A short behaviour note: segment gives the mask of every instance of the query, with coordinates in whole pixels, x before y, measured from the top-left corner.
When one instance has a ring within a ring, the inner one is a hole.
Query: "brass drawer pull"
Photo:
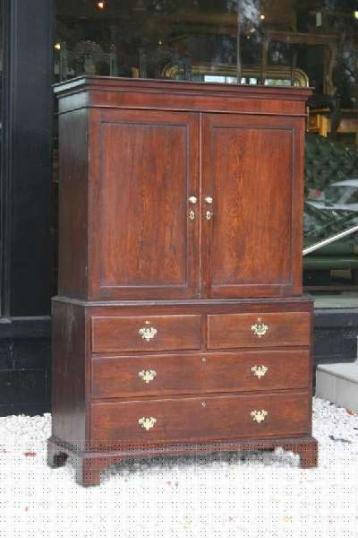
[[[264,410],[252,410],[250,414],[254,421],[258,423],[259,423],[263,422],[268,415],[268,413],[267,411],[263,409]]]
[[[205,217],[207,221],[208,221],[212,220],[213,216],[213,212],[209,210],[207,210],[205,214]]]
[[[147,431],[148,431],[154,427],[157,421],[158,420],[154,417],[141,417],[138,421],[139,425],[144,429]]]
[[[154,380],[157,374],[158,373],[154,370],[150,369],[148,370],[143,370],[138,373],[138,376],[147,384]]]
[[[158,331],[156,328],[147,326],[139,329],[138,333],[142,338],[143,339],[148,342],[154,338],[157,335]],[[146,321],[145,323],[146,325],[150,325],[150,321]]]
[[[263,324],[262,318],[258,318],[256,323],[253,325],[251,327],[252,332],[259,338],[260,338],[265,335],[268,332],[269,328],[264,322]]]
[[[260,379],[260,378],[265,376],[268,371],[268,367],[267,367],[264,365],[259,365],[261,366],[256,365],[252,367],[251,370],[253,374],[254,375]]]

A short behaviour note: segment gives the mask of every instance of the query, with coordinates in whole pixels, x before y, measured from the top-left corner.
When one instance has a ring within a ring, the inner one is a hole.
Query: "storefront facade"
[[[83,75],[123,76],[133,78],[164,78],[208,82],[313,86],[315,91],[309,107],[306,142],[305,248],[319,246],[305,258],[303,275],[306,291],[315,297],[315,362],[331,362],[355,359],[357,352],[358,318],[358,251],[357,234],[349,233],[344,240],[334,239],[341,232],[352,230],[357,223],[358,203],[358,165],[357,38],[358,14],[353,1],[339,2],[277,0],[257,2],[211,1],[106,1],[84,0],[80,2],[37,0],[30,4],[16,0],[1,0],[0,5],[1,37],[1,189],[0,316],[0,414],[42,412],[50,407],[51,356],[50,335],[51,330],[50,297],[56,294],[57,260],[57,188],[58,181],[56,104],[52,94],[52,83]],[[322,249],[320,242],[333,241]]]

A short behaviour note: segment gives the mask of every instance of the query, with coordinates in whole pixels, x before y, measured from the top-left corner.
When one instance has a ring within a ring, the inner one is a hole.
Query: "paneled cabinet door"
[[[138,298],[142,299],[195,297],[198,293],[199,247],[198,229],[200,224],[198,183],[199,149],[198,117],[194,114],[159,111],[104,110],[91,112],[90,121],[90,155],[99,155],[92,170],[90,198],[92,202],[90,234],[92,234],[94,248],[90,254],[92,277],[90,281],[90,295],[94,298],[114,299],[121,298]]]
[[[302,119],[294,118],[230,114],[207,114],[203,120],[203,236],[205,247],[203,254],[205,294],[210,297],[250,297],[258,296],[269,297],[301,294],[301,267],[303,196],[302,170],[304,125]]]

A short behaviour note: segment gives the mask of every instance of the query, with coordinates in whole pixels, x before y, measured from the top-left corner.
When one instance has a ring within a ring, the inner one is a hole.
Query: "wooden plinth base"
[[[199,444],[180,444],[164,446],[126,449],[106,451],[77,451],[52,437],[48,439],[47,462],[51,468],[57,468],[63,466],[68,459],[75,466],[76,482],[83,486],[92,486],[99,485],[101,472],[111,465],[119,463],[125,459],[132,458],[139,458],[173,456],[188,455],[192,456],[218,452],[228,452],[262,450],[273,450],[276,446],[300,455],[300,468],[312,468],[318,465],[318,443],[313,437],[305,437],[290,439],[241,440],[228,442],[215,442]]]

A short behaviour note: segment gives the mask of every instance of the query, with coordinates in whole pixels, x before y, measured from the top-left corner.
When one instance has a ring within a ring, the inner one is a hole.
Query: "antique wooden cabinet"
[[[54,467],[62,465],[68,457],[75,462],[77,481],[85,485],[99,484],[101,470],[125,457],[274,448],[278,445],[299,453],[303,468],[317,465],[317,443],[311,435],[312,366],[311,361],[312,304],[302,296],[301,269],[303,202],[303,165],[306,89],[255,87],[91,77],[72,80],[55,87],[59,98],[59,139],[60,143],[59,294],[53,300],[53,431],[48,443],[48,463]]]

